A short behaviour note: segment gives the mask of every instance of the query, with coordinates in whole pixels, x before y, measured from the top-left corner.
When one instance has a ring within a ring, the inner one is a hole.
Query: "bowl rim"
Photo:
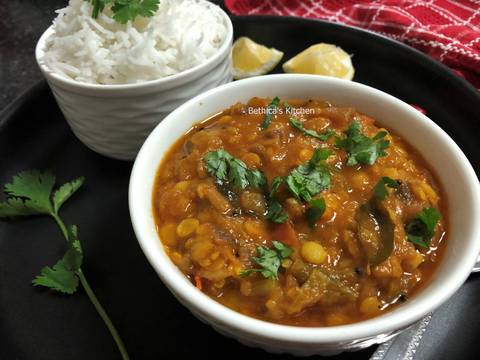
[[[147,189],[143,183],[144,170],[150,173],[149,167],[153,166],[156,172],[166,153],[161,155],[159,163],[155,164],[146,163],[151,152],[161,137],[164,129],[172,122],[176,122],[178,114],[198,103],[205,103],[212,97],[226,89],[233,87],[241,89],[243,84],[252,84],[265,81],[270,82],[285,81],[291,88],[296,80],[316,82],[322,81],[332,85],[350,86],[373,96],[380,97],[387,105],[400,107],[417,121],[424,121],[429,124],[429,132],[433,133],[446,144],[459,160],[467,182],[472,188],[472,202],[476,215],[480,215],[480,186],[476,175],[469,161],[455,142],[437,124],[405,102],[382,91],[363,84],[315,75],[285,74],[274,74],[241,80],[220,86],[205,92],[188,101],[167,116],[152,132],[145,142],[138,154],[132,170],[129,188],[129,207],[132,224],[139,243],[146,257],[165,285],[179,298],[215,325],[233,329],[257,338],[279,340],[284,343],[309,344],[337,344],[341,342],[356,341],[370,338],[405,328],[417,321],[439,306],[458,290],[470,274],[480,250],[480,241],[468,243],[471,252],[466,254],[449,279],[448,286],[421,300],[408,302],[391,311],[376,317],[351,324],[323,327],[301,327],[268,322],[241,314],[217,302],[196,288],[186,278],[171,261],[165,252],[157,253],[152,241],[160,242],[158,235],[152,240],[141,224],[143,215],[152,216],[151,202],[148,210],[143,209],[137,197],[140,192],[147,191],[150,200],[152,189]],[[480,238],[480,224],[472,223],[471,228],[472,238]],[[428,289],[428,283],[422,292]]]
[[[227,52],[229,53],[233,38],[233,25],[231,20],[227,13],[218,5],[211,3],[222,15],[227,29],[226,35],[223,43],[217,50],[214,55],[203,62],[195,66],[175,74],[157,79],[144,81],[137,83],[113,84],[96,84],[77,81],[59,74],[50,69],[43,59],[46,41],[54,32],[54,24],[50,25],[39,38],[35,47],[35,57],[38,65],[44,76],[48,77],[57,82],[65,87],[99,92],[122,91],[144,90],[161,88],[165,90],[175,86],[180,85],[207,72],[211,68],[221,62]]]

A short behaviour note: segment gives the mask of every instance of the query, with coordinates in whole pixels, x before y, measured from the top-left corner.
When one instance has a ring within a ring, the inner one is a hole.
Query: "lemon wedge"
[[[268,48],[255,42],[247,37],[239,37],[234,43],[232,49],[233,77],[236,79],[240,79],[265,74],[272,70],[280,61],[283,56],[283,52],[273,48]]]
[[[311,46],[298,54],[283,64],[283,70],[288,73],[301,73],[322,75],[335,77],[348,80],[352,80],[354,73],[354,68],[351,61],[350,55],[348,54],[341,48],[331,44],[320,43]]]

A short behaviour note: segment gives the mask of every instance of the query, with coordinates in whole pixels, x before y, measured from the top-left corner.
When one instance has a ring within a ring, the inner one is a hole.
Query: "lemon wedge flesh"
[[[288,73],[301,73],[322,75],[335,77],[348,80],[352,80],[354,73],[354,68],[351,61],[350,55],[348,54],[341,48],[331,44],[320,43],[311,46],[295,56],[283,64],[283,70]]]
[[[283,56],[283,52],[273,48],[268,48],[255,42],[247,37],[239,37],[234,43],[232,49],[233,77],[236,79],[240,79],[265,74],[272,70],[280,61]]]

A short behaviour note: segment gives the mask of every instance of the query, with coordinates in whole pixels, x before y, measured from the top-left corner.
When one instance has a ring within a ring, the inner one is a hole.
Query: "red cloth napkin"
[[[480,0],[433,0],[429,1],[407,0],[256,0],[225,0],[225,5],[233,14],[242,15],[256,15],[263,14],[296,16],[312,18],[317,18],[370,30],[406,43],[428,54],[451,68],[457,73],[468,80],[476,87],[480,89]]]

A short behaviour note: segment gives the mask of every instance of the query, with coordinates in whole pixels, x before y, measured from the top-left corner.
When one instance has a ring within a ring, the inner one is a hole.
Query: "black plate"
[[[62,214],[68,223],[78,224],[86,255],[84,269],[99,297],[121,333],[133,359],[157,359],[170,355],[191,357],[198,356],[228,357],[232,354],[266,359],[289,357],[270,354],[243,346],[233,340],[225,338],[197,320],[177,302],[163,285],[146,260],[137,243],[130,224],[127,203],[127,187],[132,164],[105,158],[87,149],[71,133],[46,84],[42,82],[23,95],[0,115],[0,183],[4,184],[18,171],[32,168],[51,169],[62,182],[81,175],[86,175],[86,185],[65,207]],[[63,240],[54,223],[47,218],[32,218],[24,220],[0,224],[0,359],[118,359],[118,354],[106,329],[82,291],[72,296],[63,296],[32,287],[29,283],[42,266],[54,263],[64,250]],[[354,55],[353,60],[356,70],[355,80],[378,88],[425,109],[430,117],[449,133],[465,152],[478,172],[480,162],[478,144],[480,96],[474,88],[454,75],[446,68],[411,48],[365,31],[319,21],[271,17],[234,18],[235,36],[247,35],[258,41],[285,51],[286,59],[315,42],[335,43]],[[479,277],[471,277],[454,298],[437,312],[417,354],[419,359],[443,359],[466,358],[469,350],[474,349],[480,332]],[[366,359],[375,351],[373,347],[359,352],[342,354],[335,359]]]

